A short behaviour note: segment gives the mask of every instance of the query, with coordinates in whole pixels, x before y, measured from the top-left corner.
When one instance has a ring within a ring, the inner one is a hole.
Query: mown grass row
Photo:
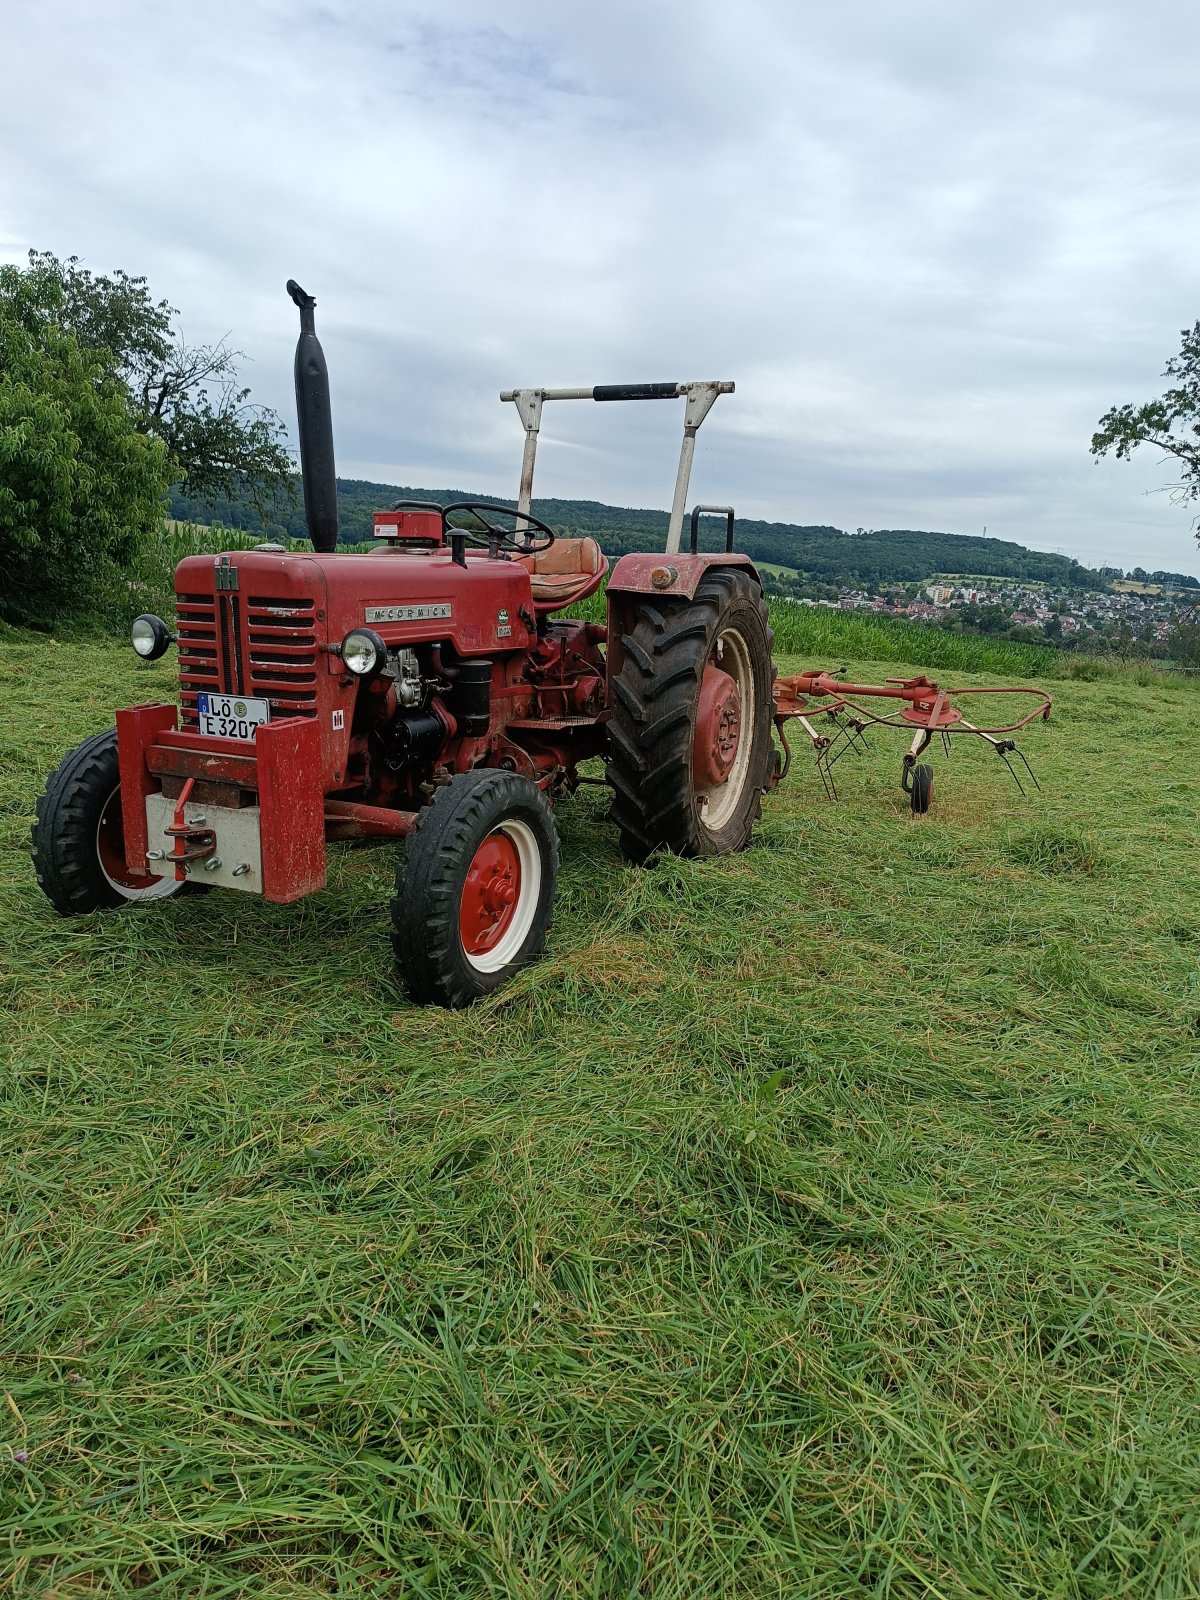
[[[1180,684],[1061,683],[1053,721],[1025,740],[1045,790],[1023,802],[992,755],[967,748],[938,765],[933,812],[914,820],[898,785],[899,746],[882,738],[838,767],[842,800],[830,806],[805,760],[766,805],[753,848],[738,858],[624,868],[597,789],[559,806],[564,873],[547,959],[473,1013],[410,1009],[389,974],[390,849],[337,852],[326,892],[293,908],[226,893],[63,923],[39,897],[27,853],[34,795],[63,748],[110,721],[113,706],[173,693],[171,658],[146,668],[119,647],[6,633],[0,646],[0,1006],[0,1158],[8,1220],[0,1247],[4,1339],[0,1437],[0,1569],[16,1594],[192,1596],[719,1600],[1183,1599],[1200,1591],[1200,870],[1195,844],[1197,693]],[[849,658],[855,676],[878,677],[906,664]],[[785,671],[823,654],[807,637]]]

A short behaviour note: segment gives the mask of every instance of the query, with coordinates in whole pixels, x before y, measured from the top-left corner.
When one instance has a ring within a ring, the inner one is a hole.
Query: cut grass
[[[1026,804],[990,755],[967,747],[939,767],[933,812],[914,820],[898,784],[900,736],[838,766],[842,801],[826,803],[803,752],[742,857],[625,869],[595,789],[559,807],[564,874],[547,960],[470,1014],[407,1008],[388,972],[389,850],[335,852],[328,891],[288,909],[229,894],[62,922],[39,896],[27,854],[33,801],[49,766],[123,704],[172,694],[173,659],[145,668],[121,648],[6,633],[1,647],[0,920],[3,936],[4,1371],[0,1451],[0,1561],[18,1594],[524,1597],[1179,1597],[1200,1593],[1200,894],[1196,849],[1195,690],[1179,684],[1059,683],[1055,719],[1022,739],[1046,788]],[[851,660],[867,678],[920,669]],[[823,663],[811,639],[785,670]]]

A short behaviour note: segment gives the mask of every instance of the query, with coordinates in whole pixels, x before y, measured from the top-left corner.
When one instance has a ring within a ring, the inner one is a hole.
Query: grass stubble
[[[172,660],[145,668],[119,647],[6,633],[0,647],[0,1004],[4,1004],[0,1128],[6,1214],[0,1285],[0,1568],[15,1594],[666,1597],[1191,1596],[1200,1593],[1200,1011],[1195,688],[1108,680],[1056,684],[1055,719],[1024,737],[1045,791],[1023,802],[992,755],[962,746],[938,770],[933,813],[914,820],[898,785],[899,735],[838,766],[842,799],[827,804],[803,751],[741,858],[624,868],[596,789],[558,808],[565,868],[547,960],[466,1015],[408,1008],[388,975],[389,850],[335,853],[327,892],[290,909],[228,895],[62,922],[39,897],[27,853],[33,798],[64,748],[109,722],[114,705],[172,695]],[[854,673],[895,676],[896,665],[856,661]]]

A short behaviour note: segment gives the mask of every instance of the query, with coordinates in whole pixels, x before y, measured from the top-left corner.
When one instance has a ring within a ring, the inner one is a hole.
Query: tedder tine
[[[840,725],[838,733],[824,753],[825,766],[830,769],[851,747],[851,739],[848,728]]]
[[[864,724],[856,718],[846,723],[838,718],[839,733],[826,754],[827,764],[831,766],[846,753],[851,751],[860,757],[869,751],[869,746],[864,736]]]
[[[1013,743],[1010,742],[1011,748],[1014,754],[1021,760],[1034,787],[1040,792],[1041,786],[1031,766],[1022,750]]]
[[[855,754],[860,756],[870,748],[863,737],[864,723],[855,718],[841,724],[842,731],[846,741],[846,749],[852,749]]]
[[[1016,784],[1023,798],[1027,798],[1027,793],[1018,774],[1009,761],[1006,747],[1013,748],[1009,741],[1001,741],[996,744],[997,753]]]
[[[1021,761],[1031,782],[1036,790],[1040,791],[1041,786],[1030,764],[1024,754],[1011,739],[992,741],[998,754],[1015,781],[1023,797],[1027,797],[1025,789],[1015,768],[1008,759],[1010,753],[1016,755]]]
[[[827,799],[836,803],[838,799],[838,794],[832,773],[829,768],[828,758],[828,749],[818,750],[816,759],[818,771]]]

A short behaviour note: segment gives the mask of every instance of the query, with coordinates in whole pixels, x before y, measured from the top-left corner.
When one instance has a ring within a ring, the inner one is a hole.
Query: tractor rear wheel
[[[606,779],[615,793],[611,811],[626,858],[641,863],[660,848],[685,856],[724,854],[746,847],[773,770],[772,719],[774,670],[771,632],[760,587],[751,574],[737,569],[715,569],[704,577],[690,603],[644,598],[620,641],[620,664],[612,682]]]
[[[32,831],[34,864],[39,884],[54,907],[65,916],[119,908],[129,903],[167,898],[190,886],[168,877],[130,875],[125,860],[116,730],[110,729],[92,736],[66,755],[36,802],[36,821]]]
[[[547,801],[534,782],[524,777],[492,769],[475,769],[437,789],[430,805],[422,811],[397,872],[397,892],[392,902],[393,944],[399,976],[414,1003],[464,1007],[479,999],[541,953],[548,929],[559,861],[558,833]]]

